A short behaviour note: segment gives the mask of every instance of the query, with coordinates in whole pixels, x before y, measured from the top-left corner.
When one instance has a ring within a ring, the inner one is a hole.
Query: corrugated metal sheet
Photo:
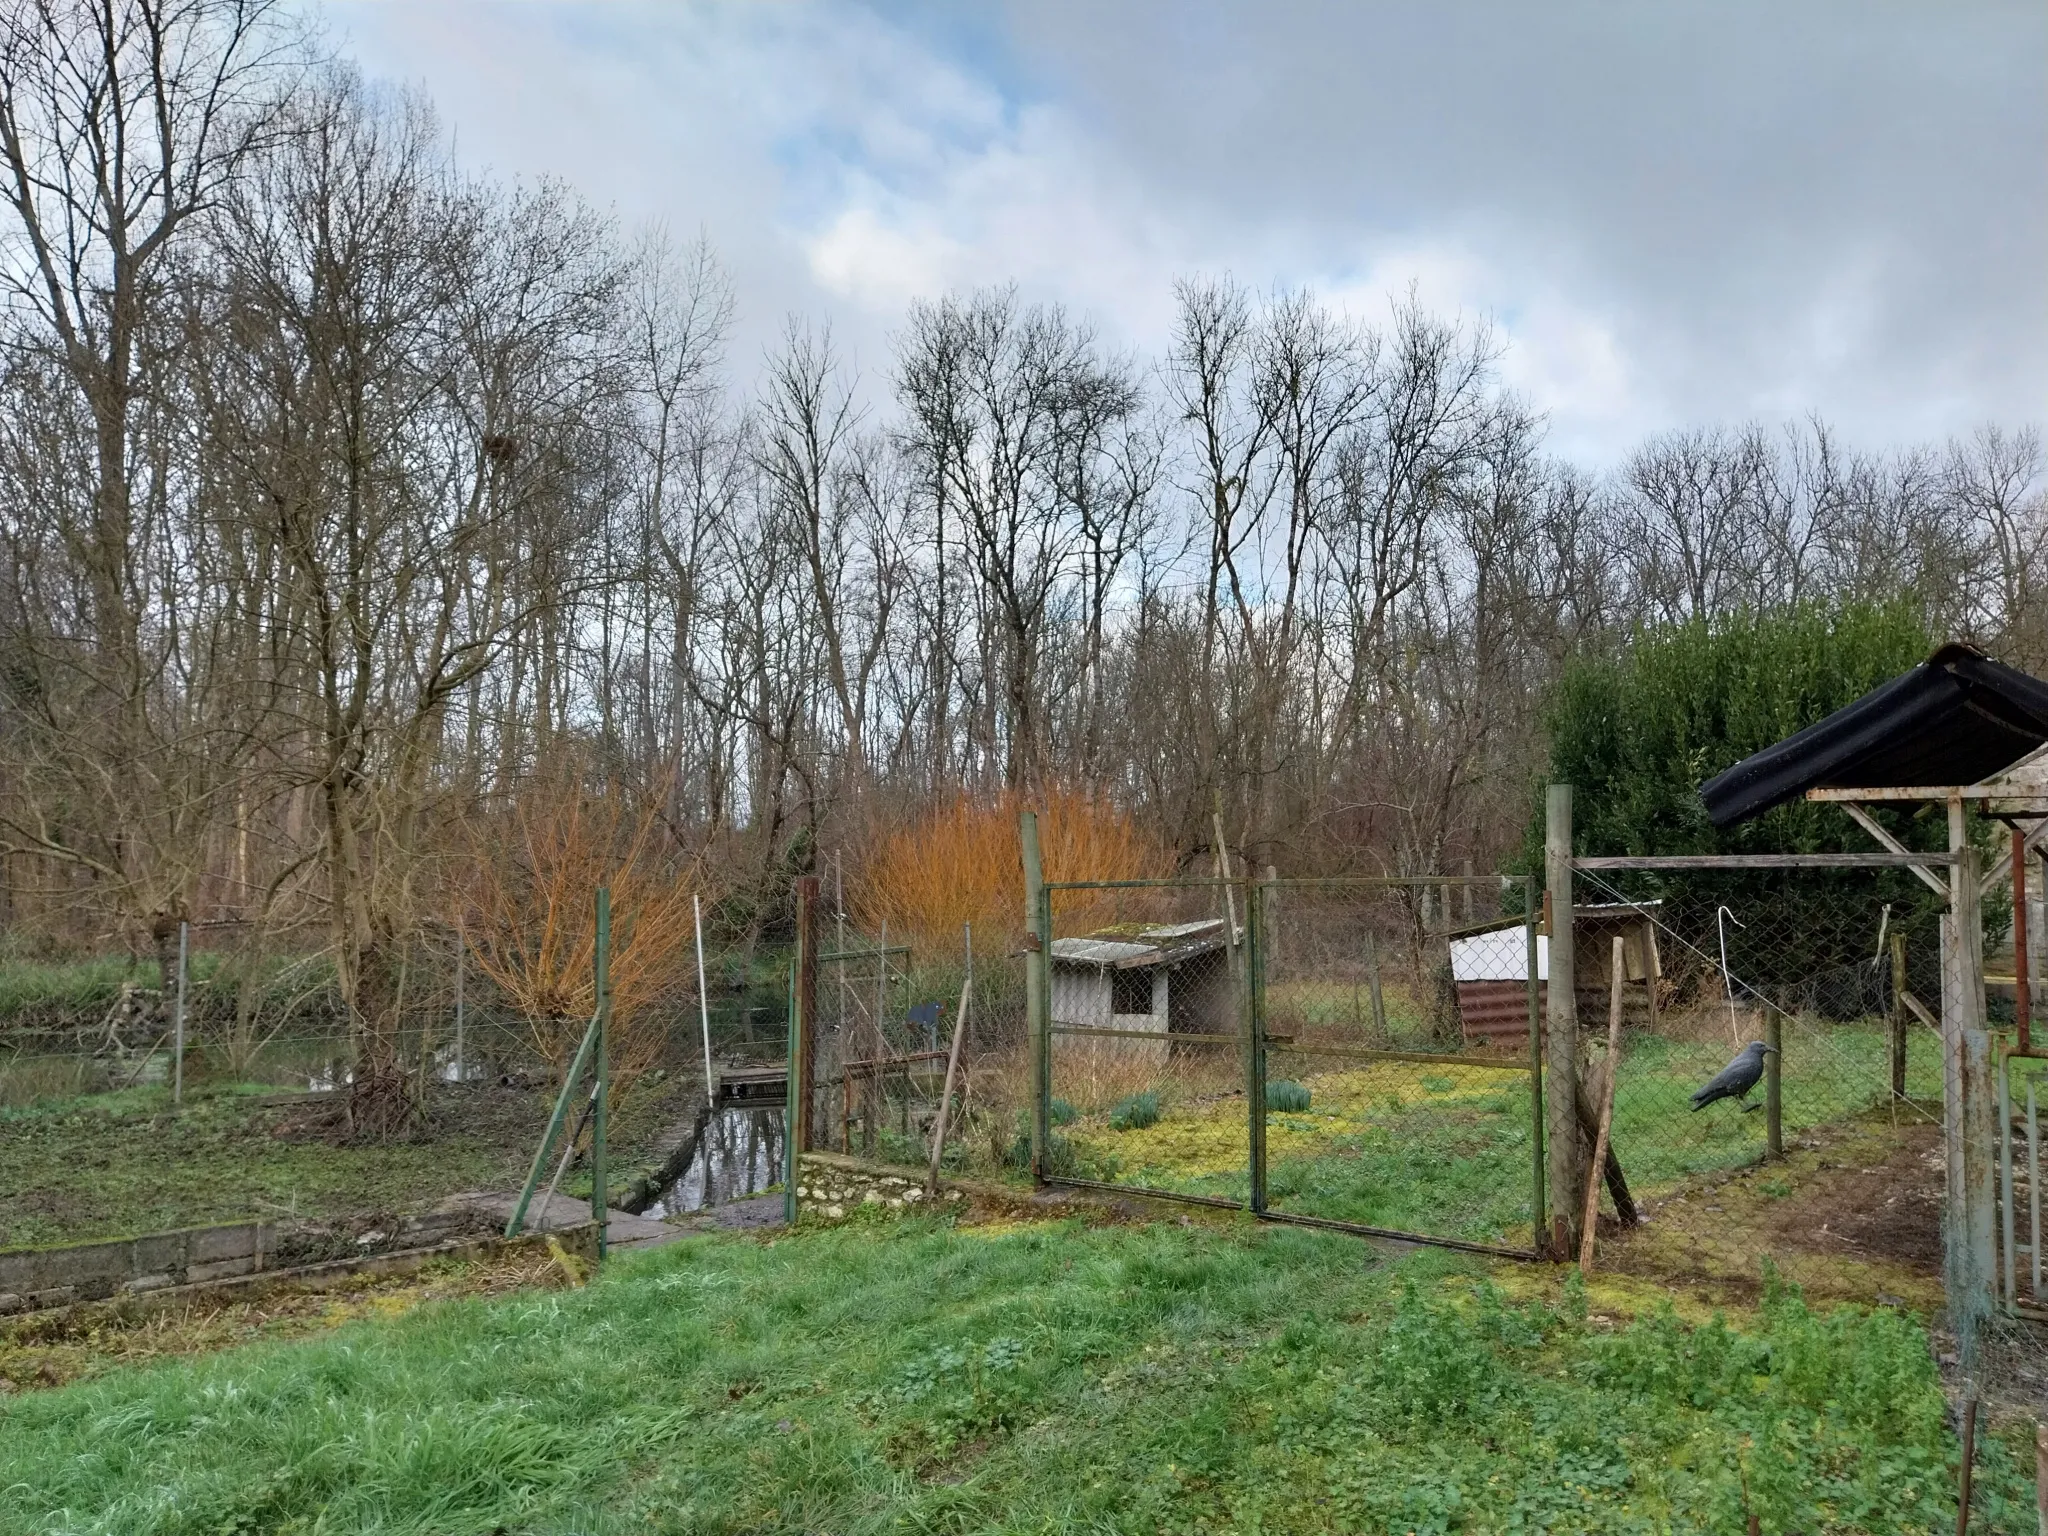
[[[1086,938],[1055,939],[1051,947],[1052,957],[1056,960],[1080,964],[1113,965],[1127,961],[1152,962],[1161,958],[1159,948],[1149,944]]]
[[[1970,646],[1952,642],[1939,648],[1927,661],[1814,724],[1732,766],[1700,787],[1701,798],[1715,827],[1727,828],[1817,787],[1932,786],[1975,783],[2018,762],[2048,742],[2048,684],[1995,661]]]
[[[1511,980],[1462,981],[1456,987],[1464,1038],[1467,1044],[1491,1049],[1526,1048],[1528,1040],[1528,991],[1525,977]],[[1547,1005],[1544,995],[1547,983],[1538,983],[1538,1013]]]

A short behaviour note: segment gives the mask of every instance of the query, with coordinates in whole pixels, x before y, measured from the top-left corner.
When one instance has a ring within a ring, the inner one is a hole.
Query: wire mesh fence
[[[1247,950],[1242,891],[1212,883],[1048,886],[1050,922],[1045,963],[1049,1041],[1047,1172],[1056,1176],[1242,1204],[1249,1196],[1249,1152],[1244,1090],[1244,1059]]]
[[[0,1108],[25,1110],[137,1089],[159,1096],[225,1095],[293,1139],[349,1140],[346,1108],[362,1050],[325,955],[264,952],[235,933],[208,932],[192,944],[183,988],[158,981],[155,966],[83,963],[68,968],[73,995],[38,996],[0,1015]],[[787,1047],[787,976],[778,959],[754,944],[707,950],[701,996],[694,968],[616,1011],[611,1028],[610,1196],[628,1209],[674,1215],[765,1190],[782,1179],[783,1062]],[[394,1052],[410,1084],[416,1110],[408,1140],[460,1143],[467,1161],[537,1142],[587,1019],[527,1014],[448,936],[431,936],[407,957],[398,1013],[385,1021],[380,1048]],[[592,1121],[587,1081],[570,1108],[559,1189],[580,1196],[589,1184]],[[517,1181],[509,1164],[489,1177]]]
[[[1533,1250],[1541,1195],[1540,1088],[1531,1051],[1531,889],[1520,879],[1285,882],[1255,888],[1265,1087],[1264,1184],[1268,1211],[1514,1251]]]
[[[1940,1020],[1955,1017],[1957,999],[1944,996],[1943,901],[1906,868],[1632,870],[1581,865],[1576,878],[1574,987],[1593,1097],[1603,1096],[1609,1030],[1617,1041],[1610,1139],[1637,1218],[1608,1227],[1600,1262],[1674,1285],[1761,1286],[1773,1273],[1818,1295],[1872,1302],[1888,1297],[1934,1310],[1941,1300],[1946,1179],[1942,1138],[1944,1090]]]
[[[1245,1207],[1272,1219],[1374,1231],[1463,1246],[1527,1252],[1537,1229],[1540,1092],[1529,1050],[1531,959],[1526,882],[1468,879],[1152,883],[1050,886],[1047,1172],[1056,1178]]]
[[[837,906],[817,919],[809,1134],[811,1148],[906,1168],[928,1169],[950,1069],[954,1088],[940,1158],[942,1171],[992,1173],[1024,1166],[1028,1141],[1020,1143],[1018,1117],[1027,1101],[1022,968],[1011,935],[974,932],[968,925],[952,935],[892,935],[883,927],[868,928]]]

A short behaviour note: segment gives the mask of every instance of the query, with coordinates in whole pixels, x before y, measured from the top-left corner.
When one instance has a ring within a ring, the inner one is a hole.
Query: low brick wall
[[[834,1154],[808,1153],[798,1158],[797,1191],[801,1213],[808,1217],[830,1221],[842,1220],[864,1205],[900,1209],[927,1204],[923,1179],[914,1174],[893,1172]],[[963,1190],[942,1182],[938,1195],[929,1203],[942,1207],[965,1200]]]

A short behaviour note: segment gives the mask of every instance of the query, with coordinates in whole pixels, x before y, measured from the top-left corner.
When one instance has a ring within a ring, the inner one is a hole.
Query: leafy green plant
[[[1078,1118],[1078,1112],[1072,1103],[1064,1098],[1054,1097],[1049,1101],[1049,1117],[1051,1125],[1063,1127],[1072,1123]]]
[[[1116,1103],[1111,1109],[1108,1122],[1112,1130],[1121,1131],[1144,1129],[1157,1123],[1160,1117],[1160,1099],[1156,1091],[1146,1090],[1128,1096]]]
[[[1286,1079],[1267,1082],[1265,1094],[1268,1111],[1298,1113],[1307,1111],[1311,1107],[1312,1091],[1302,1083]]]

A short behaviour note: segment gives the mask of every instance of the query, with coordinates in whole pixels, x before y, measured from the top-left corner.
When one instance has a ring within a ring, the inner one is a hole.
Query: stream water
[[[782,1107],[734,1107],[719,1109],[706,1120],[693,1157],[683,1173],[643,1214],[664,1217],[694,1212],[761,1193],[782,1179],[784,1117]]]

